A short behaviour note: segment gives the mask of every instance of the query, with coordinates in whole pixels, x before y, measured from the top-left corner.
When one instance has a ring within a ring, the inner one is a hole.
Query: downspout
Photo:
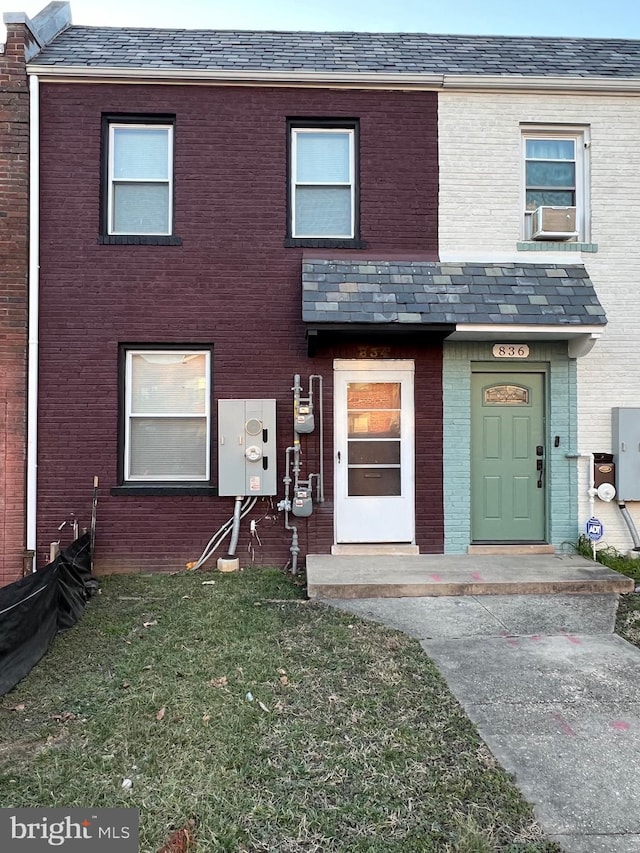
[[[36,572],[37,522],[37,441],[38,421],[39,293],[39,78],[32,74],[29,79],[30,96],[29,105],[29,239],[28,332],[27,445],[26,499],[26,548],[32,555],[32,571]]]

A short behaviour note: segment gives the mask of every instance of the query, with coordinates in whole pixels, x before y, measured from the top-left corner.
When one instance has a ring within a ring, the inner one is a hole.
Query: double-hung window
[[[124,363],[124,482],[187,482],[208,481],[210,477],[210,443],[211,421],[210,398],[211,351],[199,349],[132,349],[126,349]]]
[[[356,135],[356,126],[354,122],[338,126],[306,123],[299,126],[292,124],[290,128],[290,211],[289,236],[294,239],[353,239],[357,237]]]
[[[173,124],[160,122],[140,122],[108,121],[107,185],[106,190],[106,235],[123,235],[164,236],[172,235],[173,179]]]
[[[531,238],[546,220],[552,230],[555,224],[561,228],[566,228],[568,233],[575,231],[574,238],[583,241],[588,239],[589,216],[588,212],[587,143],[585,130],[529,128],[523,132],[524,188],[524,238]]]

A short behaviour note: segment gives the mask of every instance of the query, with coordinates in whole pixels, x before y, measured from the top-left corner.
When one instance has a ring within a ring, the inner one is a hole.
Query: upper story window
[[[104,234],[111,236],[134,235],[158,237],[165,237],[173,234],[173,123],[157,120],[126,121],[120,120],[107,120],[106,202]]]
[[[211,351],[195,349],[132,349],[125,350],[124,371],[124,414],[123,481],[145,483],[208,481],[210,477],[211,385]]]
[[[524,239],[561,241],[572,240],[585,241],[589,239],[589,227],[587,159],[588,143],[585,129],[526,129],[523,134],[524,192]]]
[[[289,185],[289,211],[288,238],[295,240],[353,241],[358,239],[357,134],[357,123],[353,121],[336,123],[314,122],[309,120],[304,122],[290,122],[289,157],[290,166]]]

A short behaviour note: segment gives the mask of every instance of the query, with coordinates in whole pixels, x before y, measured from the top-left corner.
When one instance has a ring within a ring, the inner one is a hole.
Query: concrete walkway
[[[567,853],[640,853],[640,651],[613,634],[617,595],[484,595],[479,596],[326,600],[325,603],[403,631],[418,639],[502,766],[512,774],[548,837],[556,841]]]

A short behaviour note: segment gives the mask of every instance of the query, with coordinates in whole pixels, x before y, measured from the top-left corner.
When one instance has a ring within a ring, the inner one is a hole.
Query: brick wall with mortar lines
[[[471,439],[471,373],[489,363],[502,370],[517,370],[524,365],[493,358],[491,343],[444,342],[443,393],[444,405],[443,424],[445,553],[465,553],[471,541],[471,498],[470,491],[471,469],[470,451]],[[560,551],[567,541],[575,541],[576,515],[576,483],[575,464],[565,457],[574,451],[576,438],[575,399],[575,363],[566,359],[564,345],[557,343],[537,343],[532,345],[528,362],[547,368],[548,384],[545,407],[547,443],[546,452],[546,476],[548,480],[548,503],[547,512],[548,540]],[[556,434],[561,439],[558,447],[553,446]]]
[[[0,393],[0,586],[22,577],[25,539],[26,376],[27,354],[28,271],[29,173],[29,98],[24,56],[31,35],[23,24],[8,25],[4,52],[0,54],[0,264],[2,271],[0,283],[0,362],[3,366]]]
[[[71,512],[88,522],[93,474],[100,476],[96,565],[98,571],[177,569],[198,556],[207,539],[232,512],[233,499],[209,497],[121,497],[108,494],[116,484],[118,413],[118,343],[213,343],[213,398],[274,397],[278,405],[279,481],[284,473],[284,448],[292,442],[292,374],[322,374],[325,391],[325,449],[326,501],[309,520],[299,519],[302,552],[327,552],[333,540],[332,465],[332,351],[320,349],[316,358],[309,359],[301,316],[301,249],[284,248],[286,191],[286,117],[360,118],[361,232],[369,248],[351,254],[368,257],[420,254],[435,259],[437,230],[437,132],[436,95],[426,94],[236,87],[42,84],[42,238],[39,490],[39,557],[57,535],[57,525]],[[175,113],[175,233],[183,239],[183,246],[98,246],[101,113]],[[440,456],[441,347],[426,347],[416,352],[416,390],[429,424],[418,450],[419,464]],[[261,543],[250,537],[248,519],[243,526],[238,551],[241,561],[286,563],[290,540],[271,501],[260,501],[255,511]],[[442,507],[419,511],[418,543],[423,551],[442,551]],[[303,474],[318,470],[318,433],[303,438]],[[345,344],[335,350],[351,358],[359,348]],[[391,357],[405,357],[406,347],[392,347]],[[338,250],[323,249],[318,256],[341,256]]]
[[[640,354],[636,343],[640,336],[640,301],[636,297],[640,274],[640,253],[636,237],[640,230],[640,98],[633,96],[529,94],[503,93],[490,94],[444,93],[439,100],[440,171],[440,252],[448,257],[453,253],[474,254],[487,258],[489,252],[520,259],[543,261],[543,253],[516,253],[516,244],[521,238],[521,122],[589,127],[590,135],[591,241],[599,246],[597,253],[555,253],[554,262],[584,262],[608,316],[608,326],[590,354],[577,361],[578,413],[578,448],[582,453],[611,451],[611,409],[616,406],[640,406]],[[624,551],[632,542],[616,506],[596,502],[596,513],[604,520],[606,543]],[[588,516],[589,464],[584,459],[575,462],[578,477],[579,525],[571,537],[574,541]],[[640,528],[640,505],[629,503],[629,511]]]

